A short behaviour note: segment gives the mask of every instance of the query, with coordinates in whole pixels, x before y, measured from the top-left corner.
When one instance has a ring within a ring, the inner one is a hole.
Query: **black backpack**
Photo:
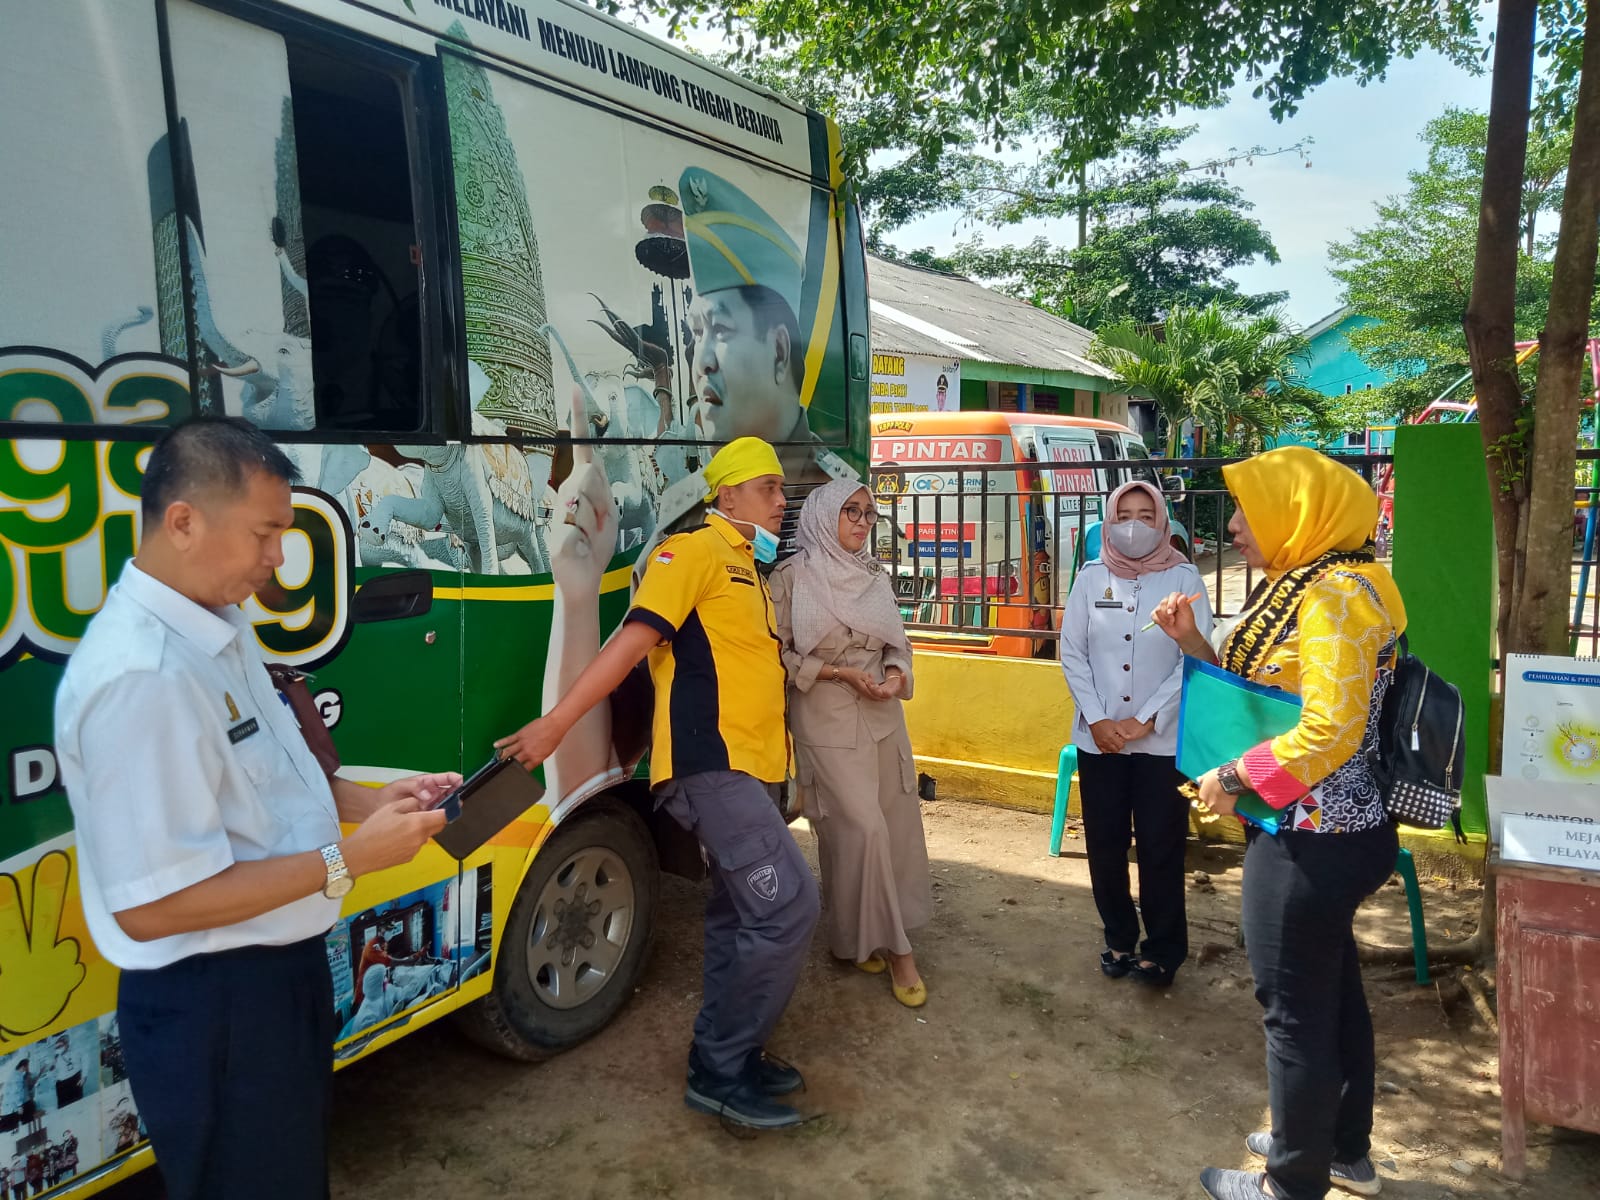
[[[1425,829],[1439,829],[1451,824],[1458,841],[1465,842],[1460,819],[1460,796],[1464,763],[1464,706],[1457,688],[1430,670],[1421,660],[1409,652],[1407,639],[1401,634],[1393,677],[1380,711],[1378,748],[1369,756],[1372,773],[1384,791],[1385,810],[1393,822]]]

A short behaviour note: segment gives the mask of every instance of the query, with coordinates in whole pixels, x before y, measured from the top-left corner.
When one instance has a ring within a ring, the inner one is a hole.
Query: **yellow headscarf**
[[[1225,482],[1240,507],[1266,563],[1269,578],[1308,564],[1330,551],[1356,551],[1374,536],[1379,514],[1379,502],[1373,489],[1353,470],[1320,453],[1304,447],[1282,447],[1222,468]],[[1405,628],[1404,606],[1389,571],[1377,563],[1350,568],[1372,580],[1397,628]]]
[[[704,498],[708,502],[715,501],[718,489],[724,486],[732,487],[768,475],[782,476],[784,472],[775,450],[769,443],[754,437],[743,437],[729,443],[716,452],[705,468],[704,474],[708,490]]]

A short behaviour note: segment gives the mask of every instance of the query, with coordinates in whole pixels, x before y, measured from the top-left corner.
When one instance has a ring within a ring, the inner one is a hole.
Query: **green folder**
[[[1193,657],[1185,657],[1177,736],[1177,768],[1196,782],[1205,773],[1235,759],[1262,742],[1287,732],[1300,722],[1301,703],[1298,698],[1282,690],[1259,685]],[[1280,829],[1282,811],[1268,804],[1251,790],[1236,798],[1235,811],[1246,821],[1274,834]]]

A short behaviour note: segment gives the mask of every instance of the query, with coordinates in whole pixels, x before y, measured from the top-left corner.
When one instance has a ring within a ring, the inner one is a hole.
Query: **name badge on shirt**
[[[1115,599],[1106,600],[1102,599],[1094,602],[1094,607],[1102,609],[1118,609],[1122,607],[1121,602]]]
[[[259,732],[259,724],[257,718],[253,717],[228,730],[228,737],[231,743],[235,745],[249,737]]]

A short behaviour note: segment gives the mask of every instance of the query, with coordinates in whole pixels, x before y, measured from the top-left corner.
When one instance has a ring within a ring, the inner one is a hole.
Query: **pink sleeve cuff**
[[[1246,752],[1241,758],[1252,789],[1267,803],[1274,808],[1283,809],[1306,795],[1309,789],[1285,770],[1278,762],[1272,752],[1270,740],[1261,743]]]

